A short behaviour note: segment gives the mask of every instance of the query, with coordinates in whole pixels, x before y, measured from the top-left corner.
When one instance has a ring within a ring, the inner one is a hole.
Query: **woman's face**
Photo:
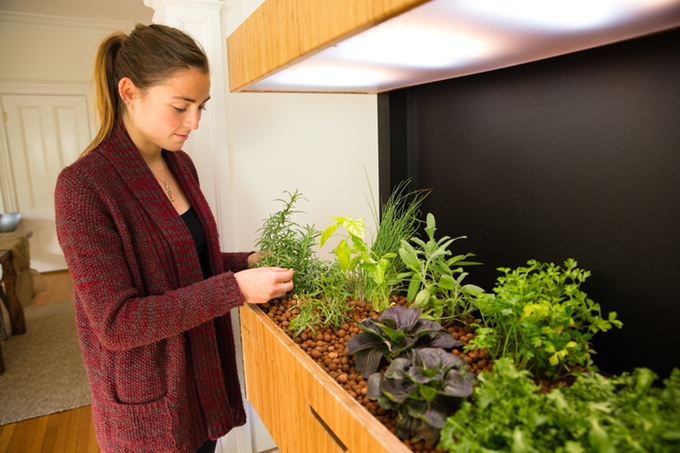
[[[178,71],[172,76],[144,91],[139,90],[128,78],[122,79],[119,85],[121,96],[127,107],[124,120],[126,128],[132,140],[142,154],[146,155],[158,153],[162,149],[173,151],[181,150],[191,131],[197,129],[202,113],[209,98],[210,84],[210,76],[195,69],[184,69]]]

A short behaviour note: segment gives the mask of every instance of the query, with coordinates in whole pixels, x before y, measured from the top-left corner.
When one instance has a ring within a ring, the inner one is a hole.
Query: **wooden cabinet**
[[[278,446],[283,453],[334,453],[339,452],[362,453],[407,453],[411,451],[402,442],[355,400],[268,318],[256,305],[245,305],[240,311],[246,393],[247,397]]]

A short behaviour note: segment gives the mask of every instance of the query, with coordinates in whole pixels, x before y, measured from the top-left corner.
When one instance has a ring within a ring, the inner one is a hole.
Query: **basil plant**
[[[401,439],[424,440],[437,444],[442,429],[447,419],[473,391],[474,376],[469,370],[465,361],[456,355],[439,348],[421,348],[413,351],[410,358],[401,357],[394,360],[383,374],[377,372],[371,375],[368,380],[367,397],[377,400],[382,408],[397,410],[397,432]]]
[[[357,324],[363,331],[349,340],[346,346],[347,353],[354,354],[355,368],[361,375],[367,378],[379,369],[381,363],[384,357],[389,363],[399,356],[408,354],[414,350],[425,347],[450,349],[464,346],[464,342],[457,340],[438,323],[421,317],[422,313],[420,309],[397,306],[388,307],[376,321],[370,318],[365,319]]]

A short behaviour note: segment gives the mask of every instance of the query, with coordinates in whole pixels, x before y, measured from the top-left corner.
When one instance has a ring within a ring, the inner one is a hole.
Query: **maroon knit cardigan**
[[[93,416],[98,441],[103,452],[194,452],[207,438],[216,439],[246,422],[236,365],[233,335],[229,311],[245,303],[233,273],[246,268],[248,253],[221,253],[215,220],[199,187],[196,169],[187,153],[163,151],[163,155],[204,228],[210,260],[211,277],[204,280],[192,236],[159,185],[122,126],[118,125],[104,143],[62,171],[57,182],[55,196],[57,234],[73,280],[78,334],[91,387]]]

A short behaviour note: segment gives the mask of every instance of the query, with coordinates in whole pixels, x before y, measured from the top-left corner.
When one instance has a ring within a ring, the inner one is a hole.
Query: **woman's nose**
[[[192,130],[196,130],[198,128],[201,117],[202,112],[199,108],[195,112],[191,112],[187,117],[184,125]]]

